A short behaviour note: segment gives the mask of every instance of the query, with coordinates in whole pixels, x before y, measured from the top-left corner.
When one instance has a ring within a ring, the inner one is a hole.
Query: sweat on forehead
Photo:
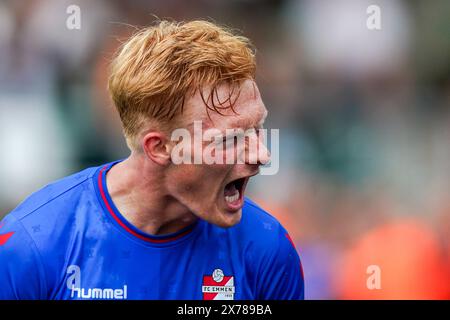
[[[218,112],[213,109],[211,105],[205,105],[206,101],[201,96],[200,92],[197,92],[186,100],[186,106],[183,116],[184,124],[188,127],[192,125],[194,121],[202,121],[204,128],[229,126],[246,128],[249,127],[260,126],[266,117],[267,111],[261,99],[257,86],[254,81],[248,80],[242,83],[238,88],[232,89],[227,85],[223,85],[218,87],[216,101],[219,100],[223,102],[219,107]],[[204,95],[210,94],[211,89],[203,91]],[[233,107],[229,104],[233,102]],[[232,92],[231,98],[229,98]]]
[[[186,113],[199,112],[197,106],[202,106],[207,112],[208,117],[212,113],[216,113],[224,115],[231,115],[236,114],[236,109],[260,98],[259,90],[253,80],[246,80],[239,84],[229,84],[225,83],[214,88],[209,87],[205,87],[200,90],[196,90],[194,94],[186,100]]]

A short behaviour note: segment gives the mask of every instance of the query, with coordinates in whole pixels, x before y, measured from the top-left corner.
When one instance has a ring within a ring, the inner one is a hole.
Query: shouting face
[[[245,80],[238,90],[233,90],[227,85],[218,86],[217,92],[209,97],[215,100],[216,105],[228,99],[234,103],[232,108],[223,103],[218,108],[219,112],[208,109],[205,105],[206,96],[197,91],[192,97],[187,99],[183,116],[183,135],[171,134],[179,140],[174,142],[171,154],[172,160],[167,170],[166,179],[166,188],[172,196],[197,216],[209,222],[222,227],[231,227],[240,221],[244,202],[244,193],[250,177],[256,175],[259,171],[259,166],[269,161],[269,155],[260,133],[267,111],[262,101],[256,84],[250,80]]]

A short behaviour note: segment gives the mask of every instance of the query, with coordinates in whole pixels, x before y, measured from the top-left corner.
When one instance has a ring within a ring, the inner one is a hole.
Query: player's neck
[[[137,156],[132,155],[127,159],[113,166],[108,172],[106,176],[106,182],[108,191],[112,200],[119,211],[130,223],[142,231],[152,235],[162,235],[176,232],[194,223],[198,218],[182,205],[166,194],[163,188],[163,177],[158,170],[152,170],[156,172],[150,176],[142,173],[151,171],[151,168],[145,168],[145,162]]]

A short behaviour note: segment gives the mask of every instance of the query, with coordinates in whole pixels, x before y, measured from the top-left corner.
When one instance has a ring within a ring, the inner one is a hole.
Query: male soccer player
[[[243,196],[249,178],[258,173],[260,165],[268,162],[270,157],[258,132],[267,113],[254,80],[255,72],[255,57],[248,40],[212,23],[201,21],[182,23],[162,21],[135,34],[122,47],[112,62],[109,83],[109,90],[122,121],[125,138],[131,150],[129,158],[85,170],[51,184],[33,194],[3,219],[0,226],[0,299],[302,299],[304,295],[303,276],[299,257],[286,231],[275,218]],[[203,134],[208,128],[215,146],[224,146],[224,154],[203,140],[172,139],[176,129],[184,129],[195,136],[195,127],[200,121]],[[218,160],[225,155],[234,154],[241,162],[206,162],[206,149]],[[248,133],[242,145],[226,134],[227,129],[243,129]],[[185,161],[174,161],[181,144],[184,148]]]

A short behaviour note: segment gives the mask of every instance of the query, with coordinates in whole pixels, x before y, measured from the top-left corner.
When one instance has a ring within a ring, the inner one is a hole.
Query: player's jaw
[[[256,175],[259,171],[253,171],[249,173],[237,175],[228,175],[222,179],[218,177],[212,178],[206,183],[202,181],[202,187],[194,197],[188,197],[184,198],[186,206],[190,208],[198,217],[212,224],[225,228],[231,227],[240,222],[242,215],[242,208],[244,204],[244,200],[245,190],[250,177]]]
[[[251,177],[257,174],[260,171],[254,171],[249,174],[231,177],[225,180],[218,192],[215,208],[215,212],[210,216],[211,222],[223,227],[230,227],[236,224],[240,221],[242,214],[242,208],[244,204],[244,198],[246,187]]]
[[[259,173],[258,167],[245,165],[241,166],[199,166],[187,165],[183,168],[173,167],[176,171],[168,181],[176,181],[176,183],[171,183],[169,189],[172,197],[198,217],[210,223],[224,228],[231,227],[238,223],[241,219],[246,187],[250,177]]]

